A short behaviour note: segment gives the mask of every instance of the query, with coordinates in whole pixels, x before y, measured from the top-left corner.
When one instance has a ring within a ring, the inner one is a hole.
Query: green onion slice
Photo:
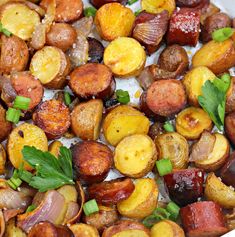
[[[69,93],[67,92],[65,92],[64,95],[65,104],[68,106],[71,104],[71,97]]]
[[[16,96],[16,98],[15,98],[13,107],[17,109],[27,110],[29,107],[31,100],[31,99],[26,97],[20,96]]]
[[[84,212],[86,216],[88,216],[94,213],[99,211],[99,208],[95,199],[93,199],[89,201],[84,204],[83,209]]]
[[[172,220],[175,220],[173,221],[177,220],[177,219],[179,215],[180,207],[178,205],[171,201],[172,202],[169,202],[166,208],[166,210],[171,214],[170,218],[171,216]]]
[[[5,28],[3,28],[3,26],[1,22],[0,23],[0,32],[7,36],[8,37],[9,37],[13,34]]]
[[[17,188],[15,184],[10,180],[7,180],[7,184],[13,189],[16,190]]]
[[[137,10],[134,14],[136,16],[138,16],[142,11],[142,9]]]
[[[232,36],[234,31],[233,30],[233,29],[229,27],[224,27],[226,28],[223,28],[216,30],[212,33],[212,37],[214,41],[215,40],[217,42],[222,42],[228,39]]]
[[[169,122],[165,122],[165,124],[163,126],[164,130],[168,132],[174,132],[175,131],[173,125]]]
[[[94,17],[96,14],[97,10],[93,7],[88,7],[84,9],[84,14],[86,17],[90,17],[90,16]]]
[[[9,108],[6,113],[6,120],[14,123],[18,123],[20,119],[21,111],[13,108]]]
[[[120,90],[116,90],[116,95],[118,102],[122,103],[123,104],[128,104],[130,102],[130,98],[129,93],[130,92],[126,91],[119,89]]]
[[[26,213],[34,211],[36,209],[36,205],[32,204],[33,205],[28,206],[27,210],[26,208]]]
[[[171,162],[170,159],[162,159],[158,161],[157,160],[156,165],[157,169],[160,176],[163,176],[172,172],[173,167]]]
[[[128,5],[131,5],[137,2],[139,0],[128,0]]]

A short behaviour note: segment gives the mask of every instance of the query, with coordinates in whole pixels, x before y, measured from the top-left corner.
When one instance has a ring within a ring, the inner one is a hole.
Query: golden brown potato
[[[158,188],[154,179],[146,178],[142,178],[144,179],[137,179],[135,183],[135,188],[134,192],[130,195],[130,197],[125,200],[122,201],[117,204],[118,212],[122,215],[126,217],[138,219],[142,219],[150,215],[154,210],[157,206],[158,195],[159,193]]]
[[[203,25],[206,18],[210,16],[219,12],[220,12],[220,9],[212,3],[211,2],[207,8],[202,10],[200,21],[201,24]]]
[[[213,125],[211,120],[207,113],[203,110],[200,108],[192,107],[190,107],[185,109],[179,113],[176,119],[176,129],[178,133],[179,133],[187,139],[191,140],[192,139],[198,139],[203,131],[206,130],[210,131],[211,130]]]
[[[168,220],[163,220],[154,225],[151,229],[151,237],[185,237],[184,231],[179,225],[172,221]]]
[[[37,12],[33,10],[32,10],[27,6],[24,3],[11,2],[4,4],[0,9],[0,19],[3,26],[5,28],[11,32],[15,35],[24,40],[28,40],[31,38],[34,31],[36,24],[37,26],[40,22],[40,18]]]
[[[60,152],[60,147],[64,146],[63,145],[60,141],[54,141],[49,145],[48,149],[50,153],[56,157],[58,157],[58,156]]]
[[[10,219],[7,223],[5,233],[5,235],[3,236],[8,237],[26,237],[26,235],[20,228],[16,226],[16,223],[15,218]]]
[[[78,104],[73,110],[71,116],[71,124],[72,130],[76,136],[77,136],[84,140],[97,140],[99,136],[102,117],[103,109],[103,103],[101,100],[95,99],[96,100],[92,100]]]
[[[35,53],[32,58],[30,65],[30,70],[33,75],[40,80],[42,84],[46,87],[53,89],[59,89],[64,87],[66,83],[66,77],[68,74],[70,70],[70,63],[67,57],[61,49],[51,46],[45,46],[40,50]]]
[[[84,216],[83,221],[87,224],[94,226],[98,231],[102,232],[105,228],[110,226],[114,224],[118,219],[118,214],[115,208],[111,207],[108,207],[99,205],[99,212],[95,213],[92,214],[88,216]]]
[[[96,27],[100,35],[104,40],[111,41],[119,37],[129,36],[131,33],[132,28],[135,18],[134,13],[128,8],[118,3],[108,3],[99,8],[95,16],[95,21]]]
[[[0,175],[4,174],[5,170],[6,157],[6,153],[4,148],[0,143]]]
[[[172,164],[175,169],[182,169],[187,167],[189,160],[189,147],[186,139],[181,135],[175,132],[170,132],[172,133],[168,133],[162,134],[156,137],[155,142],[157,148],[159,159],[168,158],[171,160]]]
[[[7,151],[9,159],[15,168],[19,168],[19,167],[23,161],[24,164],[24,168],[27,170],[32,170],[32,167],[27,164],[23,160],[23,156],[21,152],[24,146],[33,146],[43,151],[47,151],[48,149],[48,143],[47,138],[43,130],[33,124],[23,123],[17,127],[10,133],[7,145]]]
[[[26,67],[28,62],[29,56],[28,48],[26,43],[20,38],[14,35],[10,37],[3,35],[2,34],[1,39],[1,46],[0,67],[0,72],[10,74],[11,72],[18,71],[23,71]]]
[[[162,0],[141,0],[142,11],[143,10],[145,10],[150,13],[158,13],[164,11],[162,10],[167,10],[171,16],[176,7],[175,0],[166,0],[168,1]]]
[[[150,122],[147,117],[142,114],[142,113],[135,109],[130,106],[124,105],[120,105],[115,108],[108,114],[104,120],[103,125],[103,129],[106,140],[112,145],[115,146],[125,137],[135,134],[145,134],[147,135],[149,129],[150,123]]]
[[[124,138],[117,146],[115,150],[114,160],[115,168],[120,172],[126,176],[134,178],[140,178],[146,175],[150,171],[152,170],[157,159],[157,153],[155,145],[151,138],[146,135],[140,134],[136,134]]]
[[[185,76],[183,80],[183,83],[186,89],[186,91],[188,98],[189,103],[194,106],[198,107],[199,105],[198,100],[198,96],[201,95],[202,95],[202,87],[207,80],[209,80],[211,81],[215,79],[216,75],[210,70],[206,67],[204,66],[201,66],[194,68],[188,72]]]
[[[104,230],[102,237],[129,237],[133,236],[144,237],[150,237],[150,231],[142,224],[138,222],[134,221],[126,220],[121,220],[123,221],[116,222],[115,225],[112,226]]]
[[[229,142],[228,141],[224,135],[217,133],[215,135],[216,138],[213,150],[212,151],[207,158],[207,159],[199,161],[196,161],[195,164],[198,168],[201,168],[207,171],[215,171],[222,167],[223,165],[226,161],[229,156],[230,146]]]
[[[99,234],[96,228],[90,225],[82,223],[78,223],[80,224],[76,224],[69,226],[70,230],[73,232],[74,236],[75,237],[99,237]]]
[[[64,23],[55,23],[50,27],[50,31],[47,33],[46,38],[46,44],[52,46],[54,46],[61,49],[61,50],[65,51],[68,49],[75,43],[77,36],[76,30],[71,25]]]
[[[137,76],[141,72],[144,67],[146,59],[146,54],[139,42],[132,38],[126,37],[120,37],[110,43],[106,48],[104,52],[104,64],[109,67],[116,76],[124,77]]]
[[[231,38],[227,40],[222,42],[211,41],[201,47],[192,58],[192,63],[193,67],[201,66],[205,66],[209,68],[213,73],[218,74],[222,73],[226,71],[230,68],[235,65],[235,47],[234,42]]]
[[[0,138],[0,142],[4,141],[7,137],[12,129],[12,124],[6,120],[6,111],[2,106],[0,103],[0,131],[1,129]]]
[[[211,173],[207,176],[205,190],[205,195],[207,199],[215,202],[225,208],[234,208],[235,206],[235,190],[225,185],[220,179],[216,177],[214,173]]]

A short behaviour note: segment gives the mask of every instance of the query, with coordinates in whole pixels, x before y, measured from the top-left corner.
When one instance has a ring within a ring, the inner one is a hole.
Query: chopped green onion
[[[9,108],[6,113],[6,120],[14,123],[18,123],[20,118],[21,112],[22,111],[13,108]]]
[[[16,96],[16,98],[15,98],[13,107],[17,109],[27,110],[29,107],[31,100],[31,99],[26,97],[20,96]]]
[[[71,104],[71,97],[69,93],[67,92],[65,92],[64,95],[65,104],[68,106]]]
[[[86,216],[88,216],[94,213],[99,211],[99,208],[95,199],[93,199],[89,201],[84,204],[83,209],[84,212]]]
[[[21,179],[12,177],[10,179],[11,183],[13,183],[14,184],[17,189],[22,183]]]
[[[180,207],[178,205],[171,201],[172,202],[169,202],[166,208],[166,210],[171,214],[170,218],[171,216],[172,220],[177,220],[177,219],[179,215]]]
[[[131,5],[137,2],[139,0],[128,0],[128,5]]]
[[[142,9],[137,10],[134,14],[136,16],[138,16],[142,11]]]
[[[11,180],[7,180],[7,184],[13,189],[16,190],[17,188],[15,184],[14,183],[13,184]]]
[[[232,36],[234,31],[233,30],[233,29],[229,27],[224,27],[226,28],[223,28],[216,30],[212,33],[212,37],[214,41],[215,40],[217,42],[222,42],[228,39]]]
[[[126,91],[120,89],[116,91],[116,95],[118,102],[122,103],[123,104],[128,104],[130,102],[130,98],[129,93],[130,92]]]
[[[163,127],[165,131],[170,132],[174,132],[174,128],[172,124],[169,122],[165,122],[164,126]]]
[[[172,172],[173,167],[171,162],[170,159],[162,159],[158,161],[157,160],[156,165],[157,169],[160,176],[163,176]]]
[[[13,34],[5,28],[3,28],[3,26],[1,22],[0,23],[0,32],[4,34],[8,37],[9,37]]]
[[[90,17],[90,16],[94,17],[96,14],[97,10],[93,7],[89,7],[84,9],[84,14],[86,17]]]
[[[32,204],[33,205],[28,206],[27,210],[26,208],[26,213],[34,211],[36,209],[36,205]]]
[[[25,170],[20,174],[20,179],[26,182],[26,183],[30,183],[31,180],[33,176],[31,173]]]

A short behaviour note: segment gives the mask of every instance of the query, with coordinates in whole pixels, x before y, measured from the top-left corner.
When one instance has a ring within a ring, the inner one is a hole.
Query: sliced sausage
[[[87,184],[96,183],[103,181],[106,177],[111,168],[113,161],[113,153],[109,147],[108,146],[98,142],[94,141],[85,141],[75,144],[72,149],[73,159],[73,163],[76,170],[78,174],[80,180]]]
[[[102,64],[89,63],[78,67],[70,74],[70,78],[69,85],[73,92],[79,96],[81,98],[87,99],[93,97],[101,99],[106,99],[108,98],[114,93],[115,89],[115,83],[111,70],[106,66]]]
[[[42,103],[37,110],[33,115],[33,119],[34,123],[44,131],[49,139],[53,139],[60,138],[68,129],[70,125],[70,112],[67,106],[66,106],[61,102],[57,100],[51,99],[53,100],[49,100]]]
[[[226,27],[231,27],[232,23],[231,19],[230,18],[227,14],[220,12],[215,14],[214,14],[211,16],[207,17],[201,29],[201,38],[204,43],[209,42],[212,38],[212,34],[215,30]]]
[[[221,170],[221,175],[220,175],[223,182],[224,183],[229,186],[231,186],[235,188],[235,152],[233,152],[230,156],[228,160],[225,164]]]
[[[196,7],[204,1],[205,0],[176,0],[176,5],[179,7],[187,7],[192,8]]]
[[[156,81],[148,88],[146,97],[146,101],[148,108],[156,114],[161,116],[165,116],[166,117],[171,116],[183,109],[186,104],[186,94],[183,86],[181,82],[177,80],[173,79],[168,79],[170,80],[162,80]]]
[[[56,8],[55,21],[58,22],[69,22],[77,20],[81,15],[83,11],[83,4],[82,0],[56,0]],[[50,0],[43,0],[40,2],[40,6],[46,10],[49,4]]]
[[[110,181],[106,181],[98,184],[94,184],[89,187],[88,186],[88,191],[90,199],[95,198],[98,203],[102,203],[104,205],[111,205],[126,199],[131,195],[135,188],[133,183],[131,179],[129,178],[118,178],[120,179],[115,179]]]
[[[89,45],[89,50],[88,52],[89,58],[88,62],[93,63],[101,63],[103,61],[104,47],[101,42],[94,38],[89,37],[87,38]]]
[[[89,0],[92,5],[96,8],[98,9],[99,8],[103,5],[107,3],[111,3],[116,2],[120,3],[124,5],[126,5],[127,1],[128,0]]]
[[[4,141],[6,139],[10,132],[12,128],[12,124],[6,120],[6,111],[2,106],[0,103],[0,132],[1,130],[0,135],[0,142]]]
[[[226,233],[228,230],[225,225],[224,217],[223,216],[222,211],[219,205],[211,201],[205,201],[201,202],[197,202],[189,205],[183,208],[181,208],[180,213],[182,223],[188,237],[211,237],[220,236]]]
[[[10,73],[16,71],[21,71],[25,70],[26,67],[29,59],[29,51],[26,43],[20,38],[14,35],[13,34],[10,38],[2,34],[1,39],[1,46],[0,67],[0,72],[5,73]]]
[[[235,112],[233,112],[229,114],[225,117],[225,131],[227,136],[234,146],[235,144]]]
[[[71,47],[75,43],[77,36],[76,30],[71,25],[64,23],[55,23],[50,27],[50,31],[47,33],[46,38],[46,44],[48,45],[57,47],[65,51]]]
[[[42,85],[39,80],[38,80],[29,72],[19,72],[11,75],[11,83],[16,92],[17,95],[29,98],[31,99],[31,101],[28,109],[29,111],[34,109],[41,101],[44,93],[44,90]]]

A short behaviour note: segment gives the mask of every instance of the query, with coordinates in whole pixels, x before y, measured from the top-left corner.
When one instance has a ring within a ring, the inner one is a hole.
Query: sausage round
[[[234,146],[235,144],[235,112],[233,112],[229,114],[225,117],[225,130],[226,134],[229,139],[233,144]]]
[[[53,100],[49,100],[42,103],[37,110],[33,115],[33,119],[34,123],[44,131],[49,139],[54,139],[59,138],[67,131],[70,126],[70,112],[68,108],[60,101],[52,99]]]
[[[6,111],[2,106],[0,103],[0,132],[1,130],[0,135],[0,142],[4,141],[6,139],[10,132],[12,128],[12,124],[6,120]]]
[[[113,76],[111,70],[106,66],[102,64],[89,63],[78,67],[70,74],[70,78],[69,85],[72,91],[76,94],[81,98],[87,99],[93,97],[101,99],[106,99],[108,98],[114,93],[115,89],[115,81],[113,80]]]
[[[198,6],[201,2],[202,4],[203,0],[176,0],[176,5],[180,7],[191,7],[189,8],[193,7],[191,8]]]
[[[235,188],[235,152],[233,152],[230,156],[228,160],[225,164],[221,170],[221,175],[220,175],[223,182],[224,183],[229,186],[231,186]]]
[[[183,86],[181,82],[177,80],[173,79],[168,79],[170,80],[162,80],[156,81],[148,88],[146,97],[146,101],[148,108],[156,114],[161,116],[165,116],[166,117],[171,116],[183,109],[186,104],[186,94]]]
[[[89,49],[88,53],[89,57],[90,58],[88,62],[93,63],[101,63],[103,59],[104,49],[104,47],[101,42],[100,43],[97,39],[89,37],[87,38],[89,45]]]
[[[103,181],[106,177],[111,168],[113,161],[113,154],[111,150],[108,146],[98,142],[94,141],[84,141],[74,145],[72,151],[73,159],[73,163],[78,174],[80,180],[85,183],[89,184],[93,183],[97,183]]]
[[[76,30],[71,25],[64,23],[56,23],[52,25],[49,32],[47,33],[46,38],[46,43],[47,45],[54,46],[63,50],[64,51],[66,51],[68,49],[75,43],[77,36]]]

